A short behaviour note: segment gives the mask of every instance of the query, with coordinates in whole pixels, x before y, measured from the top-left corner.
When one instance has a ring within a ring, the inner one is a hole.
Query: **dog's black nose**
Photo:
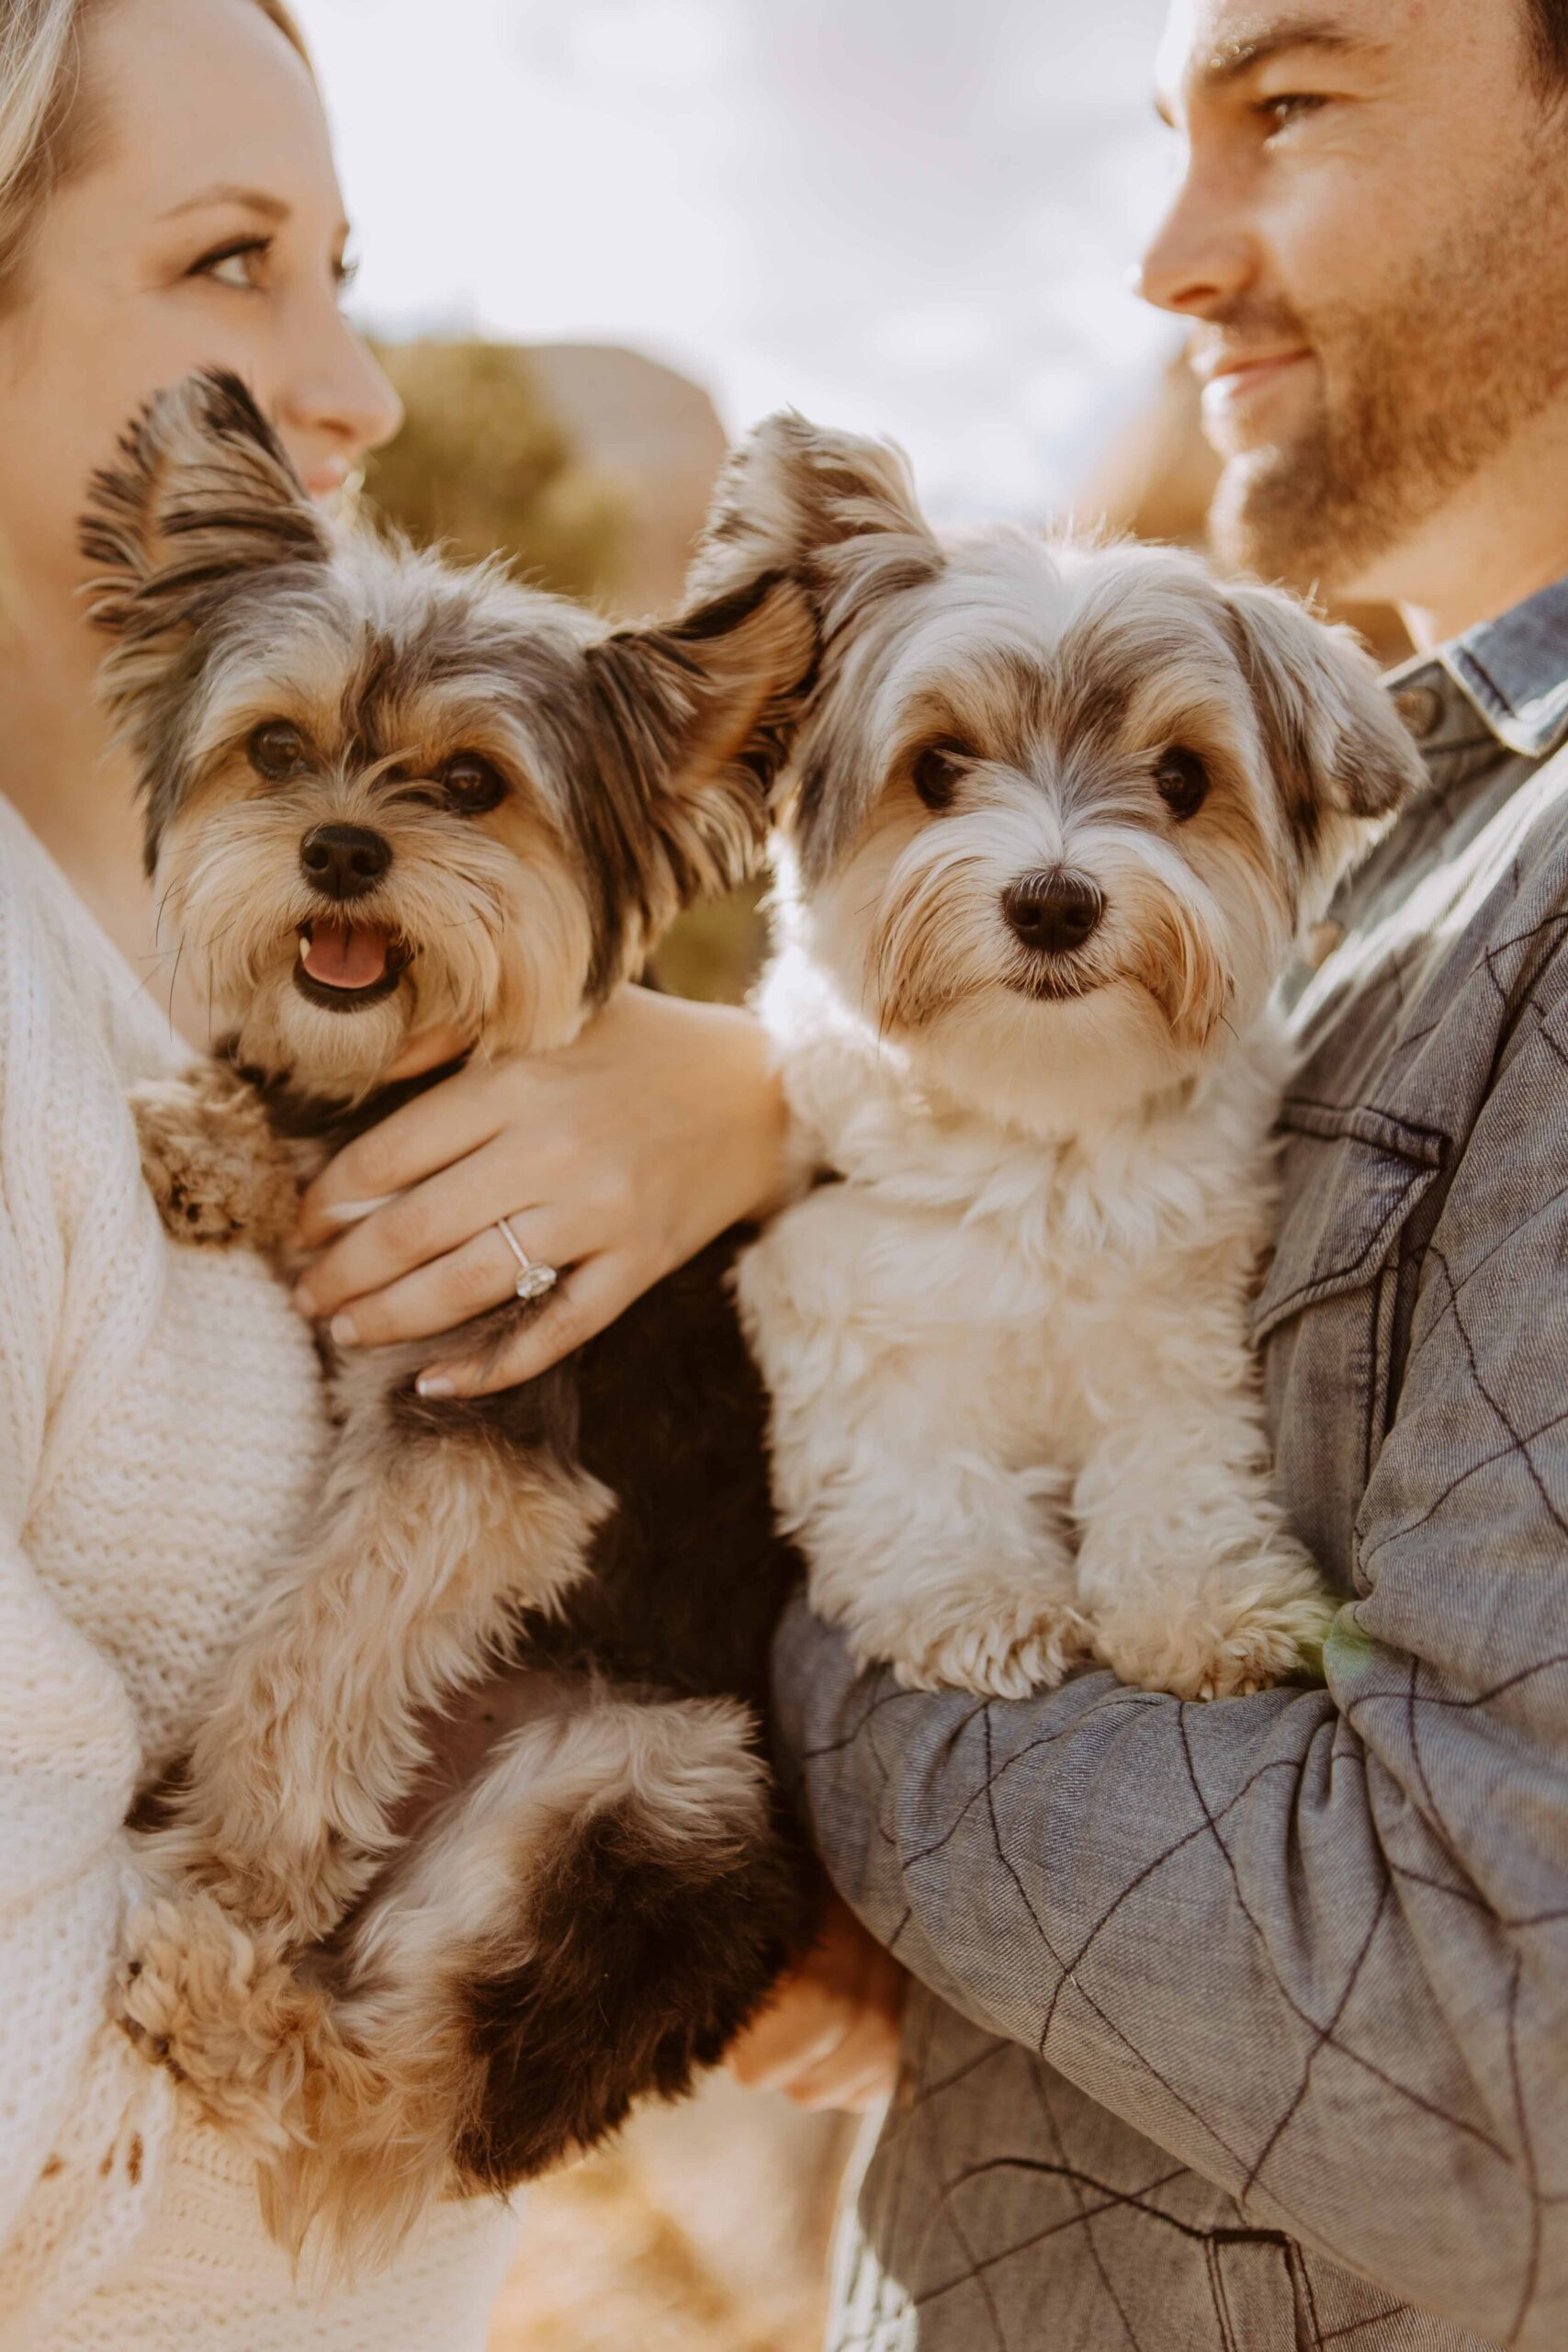
[[[303,838],[299,860],[306,879],[325,896],[339,900],[352,899],[372,888],[393,862],[391,847],[379,834],[367,828],[344,824],[327,824],[315,829]]]
[[[1066,955],[1082,947],[1096,930],[1105,910],[1102,894],[1089,881],[1060,869],[1029,876],[1012,884],[1002,895],[1003,914],[1019,940],[1029,949],[1051,955]]]

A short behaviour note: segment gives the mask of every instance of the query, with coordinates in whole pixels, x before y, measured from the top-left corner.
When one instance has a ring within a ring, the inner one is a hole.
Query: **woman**
[[[198,1041],[202,1012],[158,956],[125,775],[95,711],[73,527],[86,478],[141,399],[198,363],[235,368],[271,413],[313,494],[332,498],[399,420],[391,390],[340,315],[345,234],[324,119],[299,39],[281,0],[0,0],[0,534],[6,623],[0,653],[0,2346],[241,2347],[477,2345],[514,2227],[493,2208],[455,2204],[387,2277],[308,2295],[261,2233],[249,2168],[186,2115],[167,2078],[135,2057],[109,2014],[122,1923],[140,1889],[122,1821],[139,1786],[177,1753],[268,1568],[307,1503],[322,1437],[310,1338],[259,1261],[168,1250],[141,1182],[125,1085],[181,1057],[169,1012]],[[626,993],[569,1057],[455,1079],[322,1178],[308,1211],[320,1238],[344,1200],[404,1191],[317,1261],[302,1306],[348,1317],[361,1342],[434,1331],[509,1294],[513,1263],[494,1221],[506,1213],[531,1254],[573,1271],[561,1297],[496,1379],[525,1376],[775,1189],[781,1121],[761,1041],[744,1016]],[[854,1998],[872,1964],[850,1929],[740,2063],[829,2098],[874,2075]]]

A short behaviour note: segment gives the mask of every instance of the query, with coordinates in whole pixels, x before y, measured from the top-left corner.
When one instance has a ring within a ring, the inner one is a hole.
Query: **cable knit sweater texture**
[[[143,2065],[109,2019],[107,2004],[124,1914],[139,1894],[134,1858],[121,1825],[137,1786],[179,1749],[279,1549],[308,1505],[325,1433],[313,1349],[274,1277],[256,1256],[171,1248],[142,1185],[125,1088],[177,1060],[164,1023],[15,813],[0,798],[0,2352],[414,2352],[478,2348],[517,2225],[493,2205],[447,2203],[392,2269],[355,2286],[312,2293],[262,2233],[249,2165],[186,2112],[166,2078]]]

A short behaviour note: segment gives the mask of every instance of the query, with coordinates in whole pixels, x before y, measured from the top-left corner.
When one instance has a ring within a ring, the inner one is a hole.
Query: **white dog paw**
[[[1090,1655],[1088,1627],[1076,1611],[1066,1606],[1029,1600],[1007,1602],[931,1629],[927,1639],[906,1637],[887,1661],[903,1687],[925,1690],[957,1690],[986,1697],[1020,1701],[1036,1690],[1054,1688]]]
[[[1187,1699],[1204,1701],[1251,1694],[1288,1680],[1320,1677],[1322,1646],[1340,1604],[1328,1594],[1312,1593],[1287,1600],[1255,1600],[1225,1612],[1154,1623],[1096,1621],[1096,1654],[1126,1683]]]

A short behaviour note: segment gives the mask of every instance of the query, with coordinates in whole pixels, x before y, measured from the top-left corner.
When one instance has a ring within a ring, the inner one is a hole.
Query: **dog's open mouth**
[[[412,947],[381,925],[317,918],[299,927],[299,956],[293,974],[296,987],[310,1002],[335,1010],[351,1011],[383,1001],[396,989],[412,958]]]

